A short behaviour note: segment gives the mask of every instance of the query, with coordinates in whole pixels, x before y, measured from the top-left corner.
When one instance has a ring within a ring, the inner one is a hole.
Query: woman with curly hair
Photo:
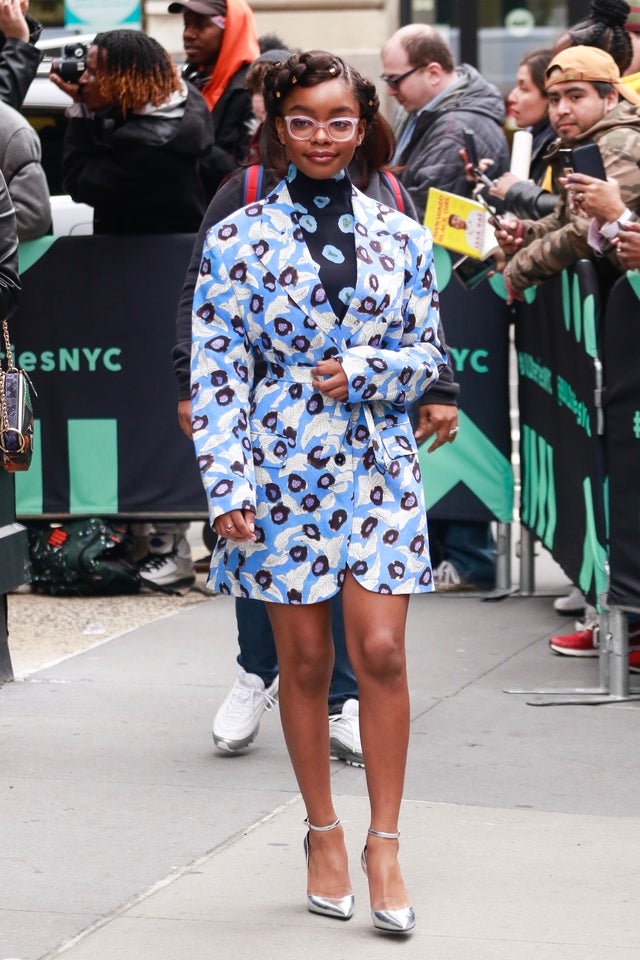
[[[208,109],[200,93],[183,83],[168,53],[157,41],[137,30],[115,30],[97,34],[87,52],[86,67],[77,84],[66,83],[53,73],[51,81],[71,95],[75,102],[67,111],[69,121],[65,135],[63,163],[63,186],[75,201],[87,203],[94,208],[94,232],[123,234],[197,232],[207,200],[200,175],[201,164],[212,148],[213,138]]]
[[[422,225],[355,189],[346,170],[356,154],[361,170],[377,170],[393,153],[389,127],[381,121],[376,87],[338,57],[313,50],[273,65],[264,79],[265,119],[263,139],[270,167],[285,174],[264,199],[244,207],[212,226],[206,238],[193,305],[192,413],[194,441],[217,541],[212,557],[209,585],[218,593],[266,601],[278,655],[280,713],[287,746],[306,809],[307,906],[315,914],[347,920],[355,908],[343,835],[331,793],[327,702],[333,657],[329,599],[341,591],[347,649],[359,686],[361,735],[371,812],[362,864],[368,876],[373,926],[384,931],[405,934],[416,923],[398,863],[398,826],[409,734],[409,702],[404,639],[409,594],[433,590],[421,475],[407,407],[438,377],[444,358],[438,335],[438,300],[430,235]],[[254,369],[260,360],[266,365],[265,375],[254,384]]]

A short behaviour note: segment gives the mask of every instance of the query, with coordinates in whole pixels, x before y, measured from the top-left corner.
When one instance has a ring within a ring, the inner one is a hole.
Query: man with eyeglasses
[[[485,80],[474,67],[466,64],[455,66],[451,50],[435,29],[424,24],[411,24],[396,31],[383,48],[381,56],[383,71],[381,78],[387,86],[387,91],[406,112],[407,116],[398,133],[398,147],[393,161],[405,167],[399,176],[411,196],[420,219],[424,216],[428,191],[431,186],[469,197],[474,184],[467,182],[460,150],[465,147],[464,130],[471,130],[474,134],[479,157],[493,157],[494,164],[487,173],[493,179],[509,168],[509,155],[503,129],[505,114],[504,100],[499,90]]]
[[[455,66],[451,50],[436,30],[424,24],[412,24],[396,31],[383,48],[381,55],[384,81],[388,92],[407,114],[398,132],[398,142],[394,162],[400,166],[399,179],[410,194],[420,219],[424,217],[428,193],[431,186],[469,197],[474,185],[466,180],[464,163],[459,151],[465,147],[464,130],[473,131],[479,158],[492,157],[495,161],[487,174],[495,178],[509,168],[509,153],[502,126],[505,119],[504,100],[498,89],[485,81],[474,67],[464,64]],[[496,550],[490,524],[484,521],[431,519],[430,531],[435,560],[434,578],[437,591],[490,590],[495,586]]]

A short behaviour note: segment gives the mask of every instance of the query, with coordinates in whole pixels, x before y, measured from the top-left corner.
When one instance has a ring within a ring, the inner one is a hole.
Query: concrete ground
[[[517,686],[588,686],[597,684],[597,660],[555,657],[546,646],[549,634],[571,630],[572,622],[553,613],[550,595],[563,593],[567,578],[542,556],[535,595],[488,603],[471,594],[418,596],[411,603],[407,639],[412,703],[412,733],[401,827],[401,858],[418,921],[412,936],[394,939],[372,931],[365,881],[357,862],[369,820],[364,771],[333,763],[333,785],[352,860],[356,913],[348,925],[311,915],[305,908],[304,811],[288,761],[276,710],[264,715],[258,740],[243,757],[214,751],[210,721],[236,674],[233,601],[190,594],[152,607],[141,597],[96,601],[85,609],[64,607],[71,653],[48,639],[44,598],[15,595],[9,601],[10,644],[18,679],[0,688],[0,816],[0,959],[141,960],[276,958],[388,959],[396,950],[419,960],[636,960],[640,946],[640,917],[636,903],[640,841],[638,801],[637,700],[597,706],[532,706],[538,697],[503,692]],[[20,650],[16,622],[32,625],[29,656]],[[102,633],[82,633],[91,622],[103,625]]]

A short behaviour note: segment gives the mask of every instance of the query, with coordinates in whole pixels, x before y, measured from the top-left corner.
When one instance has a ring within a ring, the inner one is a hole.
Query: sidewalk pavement
[[[340,958],[386,960],[397,950],[414,960],[638,960],[640,917],[637,905],[640,840],[638,800],[638,701],[594,706],[537,707],[503,690],[517,686],[591,686],[597,684],[597,661],[553,656],[546,644],[549,634],[573,627],[554,613],[549,596],[513,597],[493,604],[468,595],[432,595],[412,598],[407,635],[412,707],[412,733],[401,827],[401,859],[418,921],[412,936],[395,939],[373,932],[359,854],[369,820],[364,771],[333,763],[334,791],[351,855],[356,914],[348,925],[309,914],[305,907],[304,811],[286,754],[276,709],[264,715],[258,740],[245,756],[229,756],[213,750],[210,721],[236,674],[234,601],[219,597],[198,603],[0,688],[2,851],[0,855],[0,960],[167,960]]]

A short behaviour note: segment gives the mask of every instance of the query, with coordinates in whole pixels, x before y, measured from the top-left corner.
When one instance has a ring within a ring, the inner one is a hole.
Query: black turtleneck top
[[[300,233],[300,238],[305,240],[311,255],[318,268],[319,277],[326,293],[327,298],[339,321],[343,319],[353,295],[357,272],[351,180],[345,170],[334,178],[319,180],[310,178],[291,165],[287,177],[289,191],[295,207],[294,222]]]

